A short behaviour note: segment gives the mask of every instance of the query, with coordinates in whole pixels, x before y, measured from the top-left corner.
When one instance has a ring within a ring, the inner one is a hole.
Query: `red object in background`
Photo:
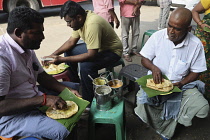
[[[9,12],[16,7],[21,5],[25,5],[34,9],[38,11],[40,9],[44,7],[57,6],[62,5],[67,1],[69,0],[0,0],[0,10],[2,10],[8,12]],[[71,0],[77,2],[87,1],[89,0]]]

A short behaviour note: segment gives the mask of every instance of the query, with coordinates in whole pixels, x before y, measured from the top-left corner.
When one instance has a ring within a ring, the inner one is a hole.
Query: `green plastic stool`
[[[114,77],[118,77],[117,72],[114,71],[114,67],[119,66],[121,65],[122,67],[122,69],[125,65],[124,61],[121,57],[121,59],[112,65],[106,68],[106,71],[109,71],[113,73],[114,75]]]
[[[126,138],[125,130],[124,117],[124,102],[122,99],[120,102],[113,104],[113,106],[110,110],[104,111],[99,111],[96,107],[96,99],[94,98],[91,105],[89,117],[89,140],[95,140],[95,123],[112,124],[116,125],[115,126],[116,134],[116,140],[125,140]]]
[[[148,31],[144,32],[142,40],[141,49],[142,49],[145,43],[144,40],[146,35],[150,37],[151,35],[157,31],[158,30],[146,30]]]

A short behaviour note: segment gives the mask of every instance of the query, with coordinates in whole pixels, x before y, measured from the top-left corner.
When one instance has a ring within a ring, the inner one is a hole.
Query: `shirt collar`
[[[25,51],[21,48],[19,44],[16,44],[18,43],[14,41],[8,33],[7,32],[4,36],[4,37],[7,42],[10,47],[11,45],[11,49],[12,48],[21,54],[25,53]]]
[[[175,46],[174,44],[174,48],[180,48],[188,45],[189,43],[189,33],[188,33],[183,41]],[[165,31],[166,37],[170,42],[167,32],[167,28]],[[172,41],[171,40],[171,42],[172,42]]]

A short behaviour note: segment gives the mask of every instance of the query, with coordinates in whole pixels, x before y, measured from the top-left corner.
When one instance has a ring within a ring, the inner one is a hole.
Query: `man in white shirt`
[[[186,126],[185,123],[181,123],[181,114],[177,114],[190,106],[190,102],[195,96],[199,95],[199,100],[196,101],[201,102],[200,108],[197,106],[198,110],[193,116],[198,116],[196,113],[202,108],[205,115],[200,117],[206,117],[208,113],[209,107],[208,103],[201,94],[199,89],[201,86],[200,81],[196,82],[200,73],[206,70],[206,63],[204,51],[201,41],[199,39],[189,32],[191,29],[190,23],[191,25],[192,16],[191,11],[185,8],[177,8],[170,16],[167,29],[161,30],[155,33],[151,36],[140,53],[143,56],[141,61],[143,66],[149,69],[148,74],[152,74],[154,82],[157,84],[162,82],[162,75],[166,75],[171,82],[172,82],[174,86],[178,86],[182,91],[182,93],[174,93],[171,95],[164,96],[154,96],[157,101],[158,105],[149,105],[141,100],[143,98],[145,92],[141,90],[141,91],[137,93],[137,106],[135,109],[136,114],[145,122],[155,129],[164,139],[169,139],[173,136],[177,123],[176,119],[180,123]],[[165,103],[173,98],[176,98],[176,96],[180,96],[180,102],[176,100],[177,104],[174,105],[179,107],[176,114],[174,116],[174,110],[169,110],[173,114],[171,117],[170,115],[163,119],[161,118],[162,113],[167,113],[167,111],[164,112]],[[185,105],[183,105],[185,98],[189,98],[189,102],[185,101]],[[190,122],[193,117],[187,120]],[[193,95],[194,97],[190,97]]]

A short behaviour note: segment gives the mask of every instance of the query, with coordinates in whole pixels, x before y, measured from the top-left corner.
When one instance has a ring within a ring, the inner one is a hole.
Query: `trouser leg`
[[[162,8],[161,7],[161,12],[159,24],[159,28],[162,29],[166,28],[167,26],[167,21],[169,16],[170,10],[170,4],[168,7]]]
[[[76,62],[65,62],[68,63],[66,64],[70,66],[68,69],[70,73],[69,77],[72,82],[76,82],[79,83],[80,81],[80,79],[78,75],[78,63]],[[73,49],[66,52],[64,54],[65,58],[67,56],[72,56],[82,54],[87,52],[86,44],[84,43],[80,43],[82,44],[77,44]]]
[[[128,55],[129,53],[129,48],[128,41],[129,37],[130,23],[131,25],[130,20],[131,22],[130,18],[122,17],[121,18],[121,25],[122,23],[121,27],[122,29],[121,34],[122,38],[123,50],[123,55]]]
[[[121,57],[114,53],[109,51],[105,51],[107,52],[101,52],[97,54],[96,59],[96,60],[89,62],[81,62],[80,65],[81,84],[82,88],[82,95],[83,99],[87,100],[91,102],[92,102],[93,96],[94,98],[94,93],[92,81],[88,76],[89,75],[91,75],[91,77],[96,78],[98,77],[98,70],[105,68],[109,66],[118,61]]]
[[[29,136],[41,138],[46,138],[54,140],[64,140],[70,133],[63,125],[55,120],[48,117],[43,113],[38,110],[34,110],[34,111],[27,112],[15,115],[8,116],[4,116],[0,118],[0,135],[5,137],[22,136]]]
[[[131,29],[132,27],[132,44],[131,51],[133,52],[137,52],[137,46],[139,38],[140,30],[140,16],[136,16],[138,17],[133,17],[132,20]]]
[[[161,26],[162,22],[161,24],[162,20],[163,8],[160,8],[159,18],[158,23],[158,30],[160,30],[162,25]]]

